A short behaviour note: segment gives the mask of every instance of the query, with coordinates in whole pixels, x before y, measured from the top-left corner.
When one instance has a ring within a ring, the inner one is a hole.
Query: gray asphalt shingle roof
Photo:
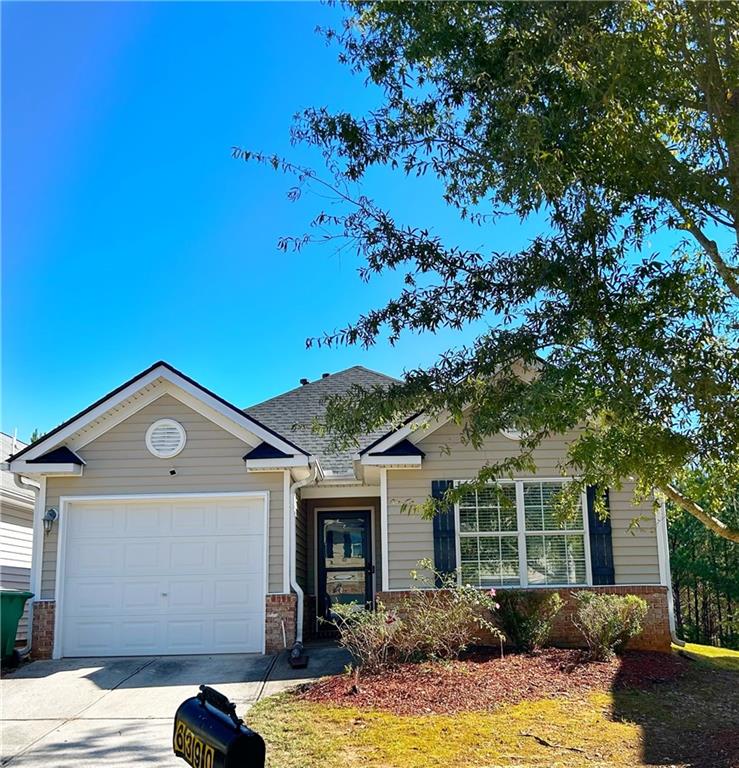
[[[329,450],[331,437],[315,434],[311,428],[314,419],[322,420],[325,413],[325,400],[328,395],[345,394],[352,386],[357,385],[368,388],[378,385],[387,386],[399,380],[361,366],[355,366],[314,381],[245,409],[245,413],[293,442],[319,460],[324,473],[336,476],[354,476],[352,456],[360,449],[372,443],[387,432],[387,427],[382,427],[359,438],[359,446],[338,452]]]

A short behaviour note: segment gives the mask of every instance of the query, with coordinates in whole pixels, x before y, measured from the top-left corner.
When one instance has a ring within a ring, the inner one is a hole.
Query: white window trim
[[[584,539],[584,551],[586,578],[584,584],[529,584],[526,547],[525,512],[523,498],[523,484],[531,482],[550,483],[563,483],[570,482],[575,478],[569,477],[523,477],[511,480],[507,479],[498,481],[500,485],[511,484],[516,485],[516,502],[518,546],[520,583],[516,585],[495,585],[495,589],[543,589],[582,588],[593,586],[588,514],[586,493],[581,493],[581,505],[583,525],[582,529],[571,531],[528,531],[529,535],[553,535],[582,534]],[[461,550],[460,507],[458,501],[454,504],[455,526],[455,536],[457,571],[457,583],[462,586],[461,565]],[[456,480],[453,485],[456,487],[472,480]],[[494,536],[506,535],[503,531],[490,533]],[[478,533],[470,533],[470,536],[486,535]],[[515,535],[512,530],[509,535]]]

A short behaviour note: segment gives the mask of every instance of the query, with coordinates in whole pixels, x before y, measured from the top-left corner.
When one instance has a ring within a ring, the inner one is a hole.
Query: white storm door
[[[71,502],[66,505],[65,515],[63,584],[59,586],[63,596],[60,617],[62,656],[88,656],[260,652],[263,646],[265,597],[265,498],[185,498],[181,499]]]

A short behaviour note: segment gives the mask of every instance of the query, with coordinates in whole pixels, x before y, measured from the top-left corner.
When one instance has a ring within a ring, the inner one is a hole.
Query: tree
[[[43,437],[45,433],[40,431],[38,428],[34,428],[31,434],[29,439],[30,443],[34,443],[39,440]]]
[[[326,34],[341,46],[341,60],[381,89],[382,105],[364,116],[311,108],[297,117],[294,139],[322,149],[331,180],[278,159],[235,149],[235,156],[261,161],[298,174],[292,197],[315,184],[329,186],[338,205],[315,217],[325,234],[282,239],[284,250],[339,237],[351,242],[363,260],[362,279],[395,269],[403,273],[406,287],[384,306],[368,310],[344,328],[308,343],[373,345],[385,337],[392,343],[403,333],[462,327],[485,317],[491,329],[467,346],[443,352],[432,367],[407,371],[403,382],[386,390],[359,390],[329,400],[325,426],[345,441],[380,424],[398,423],[410,413],[450,413],[462,426],[463,438],[475,446],[500,429],[515,427],[523,434],[518,454],[481,470],[479,483],[532,466],[532,452],[547,435],[583,428],[561,468],[580,477],[571,492],[591,483],[615,486],[631,476],[642,498],[656,489],[720,536],[739,542],[739,531],[722,518],[739,473],[739,3],[646,2],[458,3],[434,2],[348,2],[344,27]],[[407,226],[355,189],[372,166],[389,166],[409,175],[432,173],[442,182],[444,200],[470,222],[493,231],[505,213],[523,220],[538,212],[549,225],[521,252],[473,252],[444,242],[426,226]],[[697,469],[713,483],[700,504],[690,485]],[[651,240],[671,243],[657,250]],[[537,374],[521,377],[520,366]]]
[[[680,636],[690,641],[732,648],[739,646],[739,549],[726,540],[715,536],[694,517],[675,505],[668,505],[669,523],[670,557],[677,629]],[[739,488],[728,502],[724,514],[724,521],[735,526],[739,525]],[[701,478],[696,476],[694,487],[700,503]]]

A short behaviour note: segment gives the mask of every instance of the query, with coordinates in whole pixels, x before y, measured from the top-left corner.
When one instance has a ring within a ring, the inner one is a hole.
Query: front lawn
[[[457,662],[438,666],[438,673],[418,665],[418,685],[412,684],[412,669],[401,670],[404,688],[395,687],[396,676],[387,677],[393,695],[381,694],[381,680],[360,687],[359,695],[346,694],[351,684],[348,678],[321,684],[311,691],[285,694],[259,702],[247,715],[247,723],[266,738],[269,768],[433,768],[452,768],[494,766],[553,768],[560,766],[689,766],[696,768],[736,768],[739,764],[739,675],[732,663],[739,665],[739,653],[693,645],[652,676],[646,687],[634,687],[634,658],[628,659],[616,670],[600,667],[574,666],[553,671],[554,681],[541,679],[542,657],[532,657],[531,675],[526,675],[527,656],[509,660],[506,672],[498,659],[476,659],[466,672]],[[517,683],[514,695],[505,695],[495,679],[507,676]],[[460,711],[466,684],[473,711]],[[452,675],[455,694],[449,697],[445,685]],[[402,703],[401,689],[414,706]],[[436,674],[442,686],[428,685]],[[437,704],[439,698],[448,702],[442,708]],[[454,714],[438,714],[445,707]],[[418,704],[424,696],[428,706]],[[572,674],[572,685],[564,678]]]

